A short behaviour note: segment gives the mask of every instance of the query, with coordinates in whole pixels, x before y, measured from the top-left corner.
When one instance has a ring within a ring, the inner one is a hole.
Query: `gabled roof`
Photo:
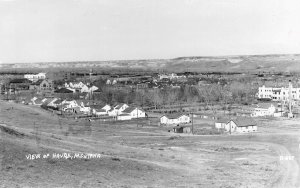
[[[120,109],[124,104],[125,106],[125,103],[121,103],[117,105],[116,104],[115,109],[119,110],[117,109]]]
[[[227,123],[231,120],[228,118],[221,118],[215,121],[217,123]]]
[[[43,79],[40,79],[35,82],[31,84],[33,85],[40,85],[43,81]]]
[[[271,107],[272,104],[275,108],[277,105],[278,104],[268,103],[259,103],[255,105],[254,106],[254,107],[259,108],[267,109]]]
[[[126,108],[123,112],[124,113],[130,113],[137,109],[143,112],[145,112],[141,109],[136,107],[130,107]]]
[[[68,104],[64,104],[60,107],[64,108],[68,107]]]
[[[98,112],[106,112],[106,110],[102,109],[95,109],[97,113]]]
[[[64,101],[60,99],[59,99],[55,101],[54,100],[53,104],[60,104]]]
[[[77,104],[77,101],[72,99],[67,99],[63,101],[65,102],[63,103],[72,103],[70,102],[75,101]]]
[[[245,117],[238,117],[238,118],[234,120],[230,120],[236,123],[235,124],[239,127],[250,126],[257,125],[257,124],[254,120],[253,118]]]
[[[188,115],[184,114],[179,114],[175,113],[177,114],[171,114],[160,116],[163,117],[164,116],[168,118],[169,119],[176,119],[182,116],[185,116],[183,115],[190,117]]]
[[[43,104],[42,99],[38,98],[35,100],[34,99],[34,103],[37,104],[42,104],[42,102]]]
[[[95,105],[90,105],[91,108],[98,110],[102,109],[105,105],[101,105],[97,104]]]

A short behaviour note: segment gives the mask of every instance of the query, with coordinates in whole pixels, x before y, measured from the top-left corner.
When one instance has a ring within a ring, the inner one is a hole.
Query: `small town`
[[[300,27],[298,23],[300,2],[293,0],[284,1],[280,0],[209,0],[71,0],[0,0],[0,188],[203,188],[300,188]]]

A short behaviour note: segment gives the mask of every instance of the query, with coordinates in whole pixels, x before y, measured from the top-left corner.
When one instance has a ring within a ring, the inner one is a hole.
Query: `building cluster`
[[[109,117],[113,118],[117,120],[129,120],[137,118],[145,118],[147,115],[145,111],[138,107],[130,106],[126,104],[118,104],[111,106],[107,104],[102,104],[104,105],[88,102],[89,101],[79,100],[65,99],[65,100],[58,98],[40,98],[34,97],[27,103],[31,105],[43,106],[43,108],[52,109],[59,111],[63,113],[70,113],[76,115],[82,115],[98,117]]]
[[[74,93],[87,93],[100,92],[98,87],[90,84],[90,83],[85,84],[82,82],[69,82],[64,84],[64,88],[73,92]]]
[[[39,80],[43,80],[46,79],[46,73],[40,73],[36,74],[25,74],[24,77],[25,78],[33,82],[35,82]]]
[[[258,117],[267,117],[265,116],[274,117],[280,117],[284,115],[284,111],[283,106],[279,105],[275,102],[266,102],[268,103],[263,103],[253,104],[249,106],[243,106],[239,108],[232,110],[232,112],[237,113],[235,114],[239,116]]]
[[[265,87],[264,85],[261,87],[259,87],[258,92],[258,98],[263,99],[270,99],[274,101],[288,101],[290,93],[289,92],[289,86],[288,88],[284,87],[279,88],[275,87]],[[300,100],[300,88],[297,88],[291,87],[291,98],[294,100]]]
[[[275,109],[274,116],[280,116],[279,114],[287,113],[288,117],[293,117],[292,110],[293,112],[292,107],[299,105],[300,97],[300,88],[296,87],[295,89],[293,86],[291,80],[289,82],[289,87],[266,87],[264,84],[263,86],[258,88],[258,91],[257,96],[259,100],[267,100],[277,102],[277,105],[281,107],[277,109]],[[281,112],[277,115],[276,112]],[[271,111],[273,110],[268,110]]]
[[[173,73],[168,75],[164,75],[146,76],[133,77],[127,76],[129,77],[124,77],[108,78],[106,81],[106,85],[114,88],[121,89],[137,89],[135,90],[144,89],[154,89],[175,88],[179,88],[182,84],[187,82],[187,79],[185,75],[182,75],[178,76],[177,74]]]

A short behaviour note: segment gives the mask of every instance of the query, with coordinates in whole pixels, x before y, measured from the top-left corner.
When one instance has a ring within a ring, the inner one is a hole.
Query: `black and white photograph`
[[[0,188],[291,188],[300,188],[299,164],[300,160],[300,0],[0,0]]]

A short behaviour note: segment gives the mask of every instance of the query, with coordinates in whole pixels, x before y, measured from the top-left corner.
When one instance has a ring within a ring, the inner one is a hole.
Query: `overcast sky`
[[[237,55],[248,54],[291,53],[300,53],[300,0],[295,0],[0,0],[0,63],[64,61],[99,60],[143,59],[172,58],[183,56]]]

